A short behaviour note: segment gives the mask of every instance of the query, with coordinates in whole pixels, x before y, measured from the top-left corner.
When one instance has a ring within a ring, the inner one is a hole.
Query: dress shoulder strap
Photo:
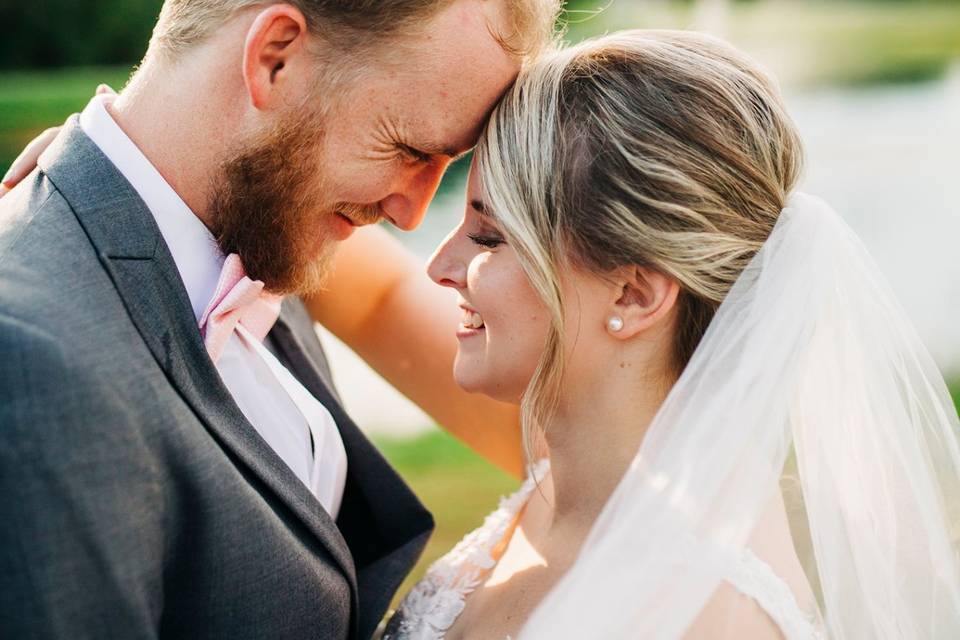
[[[726,581],[743,594],[753,599],[770,617],[779,627],[786,640],[823,640],[822,634],[818,631],[814,616],[803,611],[787,583],[777,575],[769,565],[750,550],[745,548],[739,562],[735,563],[732,572],[726,577]]]

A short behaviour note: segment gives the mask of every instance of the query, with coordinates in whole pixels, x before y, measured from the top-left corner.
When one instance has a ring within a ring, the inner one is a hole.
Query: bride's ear
[[[670,277],[650,268],[632,266],[619,269],[615,276],[615,287],[612,293],[613,298],[607,323],[607,332],[618,338],[627,339],[644,332],[667,318],[675,306],[680,290],[678,282]]]

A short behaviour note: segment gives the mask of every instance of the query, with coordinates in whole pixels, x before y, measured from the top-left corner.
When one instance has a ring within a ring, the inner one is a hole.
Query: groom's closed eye
[[[424,162],[429,162],[434,159],[438,158],[454,162],[467,155],[473,147],[459,148],[455,146],[429,142],[422,142],[417,144],[409,143],[397,143],[397,147],[410,156]]]
[[[406,144],[398,143],[397,147],[400,151],[414,161],[426,164],[431,162],[434,156],[428,152],[418,149]]]

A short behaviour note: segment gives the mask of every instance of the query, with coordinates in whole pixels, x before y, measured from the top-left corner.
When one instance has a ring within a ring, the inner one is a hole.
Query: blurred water
[[[828,200],[849,222],[873,254],[941,369],[952,375],[960,375],[960,65],[944,81],[934,84],[908,87],[826,91],[791,97],[788,101],[808,147],[808,169],[803,188]]]
[[[862,238],[883,270],[941,369],[948,375],[960,375],[960,66],[955,73],[935,84],[855,89],[835,89],[788,95],[788,104],[802,132],[809,157],[802,188],[830,201]],[[361,425],[371,429],[407,434],[429,423],[425,416],[368,371],[346,348],[334,342],[331,348],[335,371],[346,401]],[[463,178],[447,185],[434,202],[422,227],[413,233],[398,234],[404,244],[425,259],[459,220],[464,206]],[[381,403],[365,403],[373,388]],[[361,390],[352,399],[351,389]]]

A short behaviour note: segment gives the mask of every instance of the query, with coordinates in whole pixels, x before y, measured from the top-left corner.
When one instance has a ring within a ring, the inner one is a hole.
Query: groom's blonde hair
[[[533,455],[536,441],[557,403],[563,371],[564,303],[559,275],[571,267],[605,275],[622,266],[637,265],[657,270],[680,283],[670,374],[680,375],[721,302],[772,230],[802,167],[802,150],[798,134],[782,103],[774,81],[748,58],[720,40],[691,32],[634,31],[615,34],[547,55],[525,71],[495,111],[475,153],[485,200],[537,292],[548,308],[552,320],[542,358],[521,404],[527,453]]]
[[[374,47],[389,44],[405,37],[419,33],[418,29],[432,17],[459,0],[282,0],[303,13],[309,28],[340,52],[360,53]],[[168,59],[175,59],[204,40],[241,10],[281,3],[277,0],[165,0],[151,42],[151,49]],[[562,0],[502,0],[508,24],[505,30],[493,34],[509,52],[524,58],[532,57],[552,44],[555,24]]]

